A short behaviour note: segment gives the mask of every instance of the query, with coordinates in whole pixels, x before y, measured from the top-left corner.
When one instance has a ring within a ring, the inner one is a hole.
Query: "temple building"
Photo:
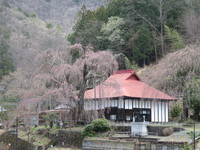
[[[177,99],[170,96],[160,91],[141,81],[141,80],[135,72],[134,70],[122,70],[116,72],[112,75],[106,80],[102,83],[98,85],[93,89],[86,91],[84,95],[84,110],[103,110],[107,119],[115,121],[119,121],[142,122],[146,121],[151,122],[168,122],[169,118],[169,102]]]

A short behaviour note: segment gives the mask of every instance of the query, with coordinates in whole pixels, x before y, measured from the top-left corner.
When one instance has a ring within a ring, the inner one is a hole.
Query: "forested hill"
[[[200,1],[194,0],[100,0],[14,0],[0,0],[0,75],[1,85],[6,86],[6,93],[4,97],[16,98],[22,100],[24,95],[29,95],[29,92],[38,92],[29,99],[39,97],[42,99],[44,94],[49,95],[48,90],[54,94],[61,94],[63,99],[73,96],[76,97],[82,95],[87,88],[92,88],[111,74],[117,67],[116,59],[118,61],[119,69],[126,69],[140,67],[150,66],[142,72],[142,78],[155,87],[166,91],[168,90],[182,92],[188,87],[194,83],[198,83],[200,74],[199,69],[195,64],[199,64],[198,54],[199,50],[198,43],[200,40]],[[37,86],[33,87],[33,79],[37,80]],[[95,80],[98,73],[102,79]],[[90,77],[91,80],[86,81],[85,77]],[[54,95],[54,100],[61,95]],[[12,72],[10,76],[4,76],[8,74]],[[86,54],[88,57],[81,57]],[[189,45],[193,45],[191,49]],[[41,59],[38,60],[36,56]],[[44,88],[41,90],[37,89]]]
[[[198,28],[200,11],[199,13],[200,2],[195,0],[125,0],[113,0],[105,6],[100,7],[96,10],[92,11],[84,7],[83,6],[79,14],[78,19],[73,29],[73,33],[68,36],[68,40],[73,44],[76,43],[80,43],[85,46],[92,45],[95,50],[110,50],[115,53],[122,53],[126,55],[130,61],[135,63],[141,67],[148,65],[162,58],[168,53],[172,52],[185,47],[188,43],[192,43],[199,40],[200,32]]]

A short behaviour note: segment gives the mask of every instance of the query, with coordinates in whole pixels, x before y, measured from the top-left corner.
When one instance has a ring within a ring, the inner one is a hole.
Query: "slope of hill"
[[[173,94],[179,94],[190,88],[191,85],[199,79],[200,75],[200,45],[190,45],[185,48],[167,55],[156,64],[149,66],[148,66],[141,70],[139,72],[140,75],[145,82],[150,84],[157,88]]]
[[[60,24],[67,33],[69,33],[74,23],[74,19],[75,19],[77,13],[80,9],[83,4],[89,9],[94,9],[98,7],[107,3],[107,0],[6,0],[7,3],[9,3],[9,5],[16,8],[20,8],[28,12],[29,13],[37,13],[39,17],[40,18],[45,21],[48,22],[50,22],[54,24]]]
[[[34,14],[30,15],[23,11],[18,9],[12,8],[4,3],[3,3],[0,8],[0,19],[1,17],[0,23],[0,27],[3,27],[9,30],[9,42],[8,40],[9,49],[8,51],[10,52],[13,59],[14,64],[16,68],[20,68],[26,72],[29,73],[33,70],[34,65],[33,61],[36,55],[41,52],[48,49],[52,48],[57,50],[62,49],[67,45],[66,35],[62,30],[58,28],[48,24],[41,20]]]

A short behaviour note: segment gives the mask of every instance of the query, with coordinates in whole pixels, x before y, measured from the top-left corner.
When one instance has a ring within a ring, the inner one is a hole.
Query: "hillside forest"
[[[8,115],[15,116],[17,114],[34,111],[40,108],[49,109],[53,108],[61,103],[66,103],[71,106],[79,106],[72,112],[77,115],[71,115],[72,120],[77,120],[81,117],[88,119],[89,114],[85,115],[82,111],[83,105],[83,96],[85,91],[94,87],[103,81],[115,71],[134,68],[141,77],[143,81],[173,96],[183,99],[194,99],[197,101],[183,102],[183,105],[188,105],[199,117],[200,105],[200,95],[196,93],[200,90],[200,48],[199,44],[200,38],[200,1],[196,0],[104,0],[100,1],[96,0],[38,0],[34,1],[28,0],[0,0],[0,94],[1,106],[13,112]]]

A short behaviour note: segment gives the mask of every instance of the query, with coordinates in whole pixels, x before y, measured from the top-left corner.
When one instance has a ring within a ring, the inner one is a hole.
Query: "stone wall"
[[[142,149],[149,150],[161,150],[165,149],[172,150],[181,150],[182,146],[183,148],[183,143],[161,143],[148,141],[140,140],[114,140],[104,139],[104,140],[96,138],[97,139],[91,138],[86,138],[85,140],[84,138],[82,149],[85,150],[144,150]]]
[[[170,128],[172,127],[162,126],[147,126],[147,129],[150,135],[153,135],[164,136],[164,131],[163,133],[164,129],[169,128]],[[183,128],[173,127],[172,126],[173,132],[179,132],[183,130]]]
[[[49,135],[50,137],[53,141],[53,143],[54,145],[63,146],[75,147],[80,148],[82,147],[82,143],[83,139],[81,135],[81,131],[74,131],[62,130],[58,130],[55,134],[51,134]]]
[[[135,145],[135,142],[131,141],[120,141],[120,142],[117,140],[93,140],[85,139],[83,142],[83,144],[82,149],[85,150],[133,150]]]

